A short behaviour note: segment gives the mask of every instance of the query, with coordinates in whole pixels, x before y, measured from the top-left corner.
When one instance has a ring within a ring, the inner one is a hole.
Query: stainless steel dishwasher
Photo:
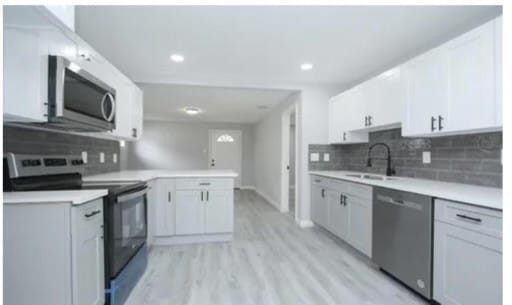
[[[383,188],[374,187],[373,226],[372,259],[380,268],[428,299],[432,299],[432,251],[433,229],[433,206],[432,197]]]

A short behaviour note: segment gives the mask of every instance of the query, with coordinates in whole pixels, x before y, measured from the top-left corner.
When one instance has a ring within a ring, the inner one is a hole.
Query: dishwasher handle
[[[415,202],[397,199],[395,199],[389,196],[377,194],[377,199],[381,202],[387,203],[402,207],[407,208],[415,209],[420,211],[423,210],[423,206],[420,204]]]

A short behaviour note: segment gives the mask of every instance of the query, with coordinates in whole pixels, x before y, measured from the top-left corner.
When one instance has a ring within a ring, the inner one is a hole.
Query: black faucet
[[[367,166],[371,168],[372,164],[371,152],[374,147],[379,145],[385,147],[387,151],[387,161],[386,176],[391,176],[395,174],[396,173],[394,169],[392,168],[391,167],[391,155],[390,148],[387,144],[380,142],[372,144],[369,148],[368,153],[368,155]]]

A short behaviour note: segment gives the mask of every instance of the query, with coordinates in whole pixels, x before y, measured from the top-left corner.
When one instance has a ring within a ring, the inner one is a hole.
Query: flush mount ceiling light
[[[185,113],[192,116],[199,114],[202,111],[199,108],[195,107],[188,107],[184,108]]]
[[[171,60],[175,62],[183,62],[185,59],[183,55],[179,54],[171,54],[170,57]]]
[[[258,105],[256,108],[260,110],[264,110],[269,109],[269,106],[267,105]]]
[[[306,63],[301,64],[300,69],[304,71],[307,71],[312,69],[313,68],[313,64],[308,62],[304,62]]]

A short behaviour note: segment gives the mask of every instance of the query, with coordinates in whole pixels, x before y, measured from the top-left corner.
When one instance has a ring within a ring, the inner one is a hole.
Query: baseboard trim
[[[314,227],[314,223],[310,220],[303,220],[297,219],[296,222],[299,227],[303,228],[307,228]]]
[[[172,245],[191,244],[196,243],[219,242],[228,242],[233,240],[233,233],[220,233],[218,234],[196,235],[169,236],[160,236],[152,238],[152,246],[167,246]]]
[[[255,189],[255,192],[272,206],[278,210],[280,211],[280,204],[272,199],[271,198],[261,191],[257,189]]]
[[[256,187],[254,186],[240,186],[240,189],[243,190],[251,190],[256,191]]]

